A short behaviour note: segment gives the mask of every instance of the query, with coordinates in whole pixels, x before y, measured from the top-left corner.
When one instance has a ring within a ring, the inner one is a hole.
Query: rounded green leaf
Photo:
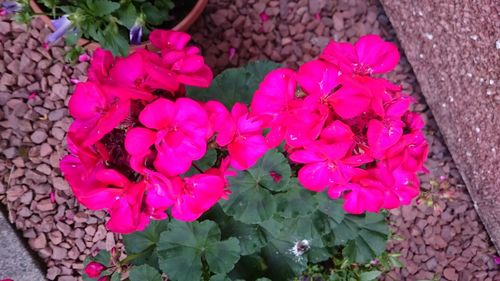
[[[209,88],[203,88],[187,87],[187,96],[200,101],[217,100],[221,102],[229,109],[237,102],[241,102],[249,105],[254,93],[257,89],[260,83],[268,72],[279,67],[279,64],[271,61],[259,61],[250,63],[245,66],[237,68],[231,68],[224,71],[215,77]]]
[[[230,177],[229,181],[232,193],[227,201],[222,200],[219,202],[222,208],[227,215],[232,216],[237,220],[242,222],[251,224],[255,223],[259,223],[272,217],[276,210],[276,203],[274,198],[270,191],[258,185],[250,174],[246,171],[242,171],[235,177]]]
[[[226,273],[230,271],[234,268],[235,263],[239,260],[240,256],[240,247],[238,239],[233,237],[224,241],[220,241],[213,243],[209,244],[205,252],[205,257],[211,271],[217,273]]]
[[[255,165],[247,171],[251,174],[255,181],[257,183],[261,186],[272,191],[284,191],[290,181],[291,173],[291,169],[287,159],[285,158],[283,154],[279,152],[275,149],[268,151]]]
[[[158,267],[158,258],[156,252],[156,247],[160,237],[160,234],[167,229],[167,220],[159,221],[152,220],[144,231],[140,232],[139,231],[123,236],[123,240],[126,250],[128,254],[141,254],[131,262],[134,264],[142,264],[146,263],[154,267]]]
[[[219,273],[224,273],[232,269],[239,258],[239,242],[235,237],[224,241],[220,241],[221,234],[217,224],[212,221],[206,220],[201,222],[196,221],[191,223],[176,221],[172,221],[169,225],[168,230],[162,233],[158,244],[159,268],[168,275],[171,280],[186,281],[197,281],[201,279],[203,265],[201,259],[205,259],[209,265],[211,271]]]
[[[161,275],[158,271],[158,270],[148,265],[141,265],[139,266],[133,266],[131,270],[129,276],[130,281],[162,281],[162,279]]]

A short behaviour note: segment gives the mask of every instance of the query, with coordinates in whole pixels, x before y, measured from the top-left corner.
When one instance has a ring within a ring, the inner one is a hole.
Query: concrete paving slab
[[[20,238],[4,216],[3,212],[0,212],[0,280],[7,279],[11,279],[15,281],[46,281],[44,274],[30,253],[22,243]]]
[[[500,15],[498,11],[498,1],[490,0],[469,1],[457,0],[449,1],[415,0],[381,0],[387,14],[396,31],[407,57],[413,68],[423,93],[443,135],[447,145],[462,175],[477,210],[496,248],[500,252],[500,67]]]

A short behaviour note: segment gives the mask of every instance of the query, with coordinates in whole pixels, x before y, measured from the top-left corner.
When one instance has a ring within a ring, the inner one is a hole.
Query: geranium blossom
[[[259,158],[263,156],[268,149],[266,142],[262,134],[263,122],[255,117],[250,117],[247,108],[244,104],[238,103],[234,105],[230,114],[222,104],[213,101],[206,104],[212,116],[211,120],[214,128],[218,133],[216,139],[217,144],[223,147],[227,147],[230,158],[231,166],[239,170],[246,170],[255,164]]]
[[[88,72],[88,82],[79,82],[69,102],[69,111],[75,119],[68,132],[68,147],[71,154],[63,158],[60,167],[79,202],[93,210],[105,209],[111,216],[106,226],[112,231],[126,233],[144,229],[151,219],[166,219],[168,210],[173,218],[184,221],[195,221],[221,199],[229,199],[231,192],[228,178],[237,175],[237,171],[252,168],[268,149],[282,145],[298,174],[298,180],[304,188],[317,192],[326,191],[332,199],[344,198],[344,210],[350,213],[377,212],[382,208],[391,209],[411,202],[419,193],[417,172],[426,169],[422,166],[428,154],[428,145],[422,132],[424,123],[418,114],[408,112],[412,99],[388,80],[371,76],[392,70],[400,59],[395,46],[374,35],[363,36],[356,44],[331,42],[318,59],[303,64],[297,71],[281,68],[268,73],[254,94],[250,109],[243,103],[235,103],[229,111],[220,101],[196,101],[187,97],[186,86],[209,87],[213,77],[198,48],[188,45],[191,37],[183,32],[154,30],[149,37],[157,52],[140,49],[123,58],[113,56],[110,52],[99,49],[95,51]],[[284,176],[275,171],[268,171],[274,182],[280,182]],[[216,154],[206,155],[208,148]]]
[[[143,111],[139,114],[139,119],[146,128],[137,127],[130,130],[127,134],[125,141],[125,147],[132,157],[136,157],[143,158],[153,144],[157,153],[154,163],[154,168],[168,176],[174,176],[185,172],[190,168],[192,161],[202,158],[206,151],[206,142],[209,136],[209,127],[207,114],[203,107],[195,101],[185,98],[178,99],[174,102],[166,99],[160,98],[145,107]]]
[[[220,199],[226,196],[225,186],[226,186],[224,178],[220,176],[211,174],[200,174],[182,179],[178,177],[172,179],[172,184],[173,188],[172,193],[177,199],[172,209],[172,216],[177,219],[184,221],[193,221],[200,217],[203,213],[209,209]]]
[[[298,178],[300,183],[308,189],[318,192],[334,185],[346,184],[356,173],[361,170],[356,167],[373,160],[365,154],[359,155],[352,155],[349,153],[354,143],[354,136],[349,127],[340,121],[333,121],[323,132],[319,141],[307,145],[302,149],[294,151],[289,156],[292,161],[305,164],[299,171]]]
[[[289,116],[292,104],[295,100],[295,94],[297,82],[295,72],[288,69],[278,69],[270,72],[261,83],[258,90],[254,94],[251,105],[251,111],[253,115],[263,117],[267,119],[266,125],[270,128],[270,131],[266,137],[269,147],[276,147],[282,142],[285,137],[286,123]]]
[[[321,56],[321,58],[336,65],[344,73],[353,73],[363,75],[368,75],[380,73],[385,73],[393,70],[399,61],[400,56],[396,46],[391,43],[383,41],[378,35],[366,35],[362,37],[353,45],[349,43],[342,43],[333,41],[327,45]]]
[[[83,83],[78,83],[68,105],[70,114],[76,119],[71,126],[70,131],[70,137],[76,142],[87,146],[93,144],[116,127],[121,121],[127,117],[130,109],[130,99],[112,95],[101,88],[100,85],[92,82],[87,82]]]
[[[187,85],[199,87],[208,87],[213,77],[211,69],[204,63],[204,59],[200,54],[200,49],[192,46],[188,48],[187,44],[191,38],[188,34],[182,32],[167,30],[154,30],[150,35],[150,40],[155,47],[161,50],[162,61],[165,66],[175,74],[177,80],[181,83]]]

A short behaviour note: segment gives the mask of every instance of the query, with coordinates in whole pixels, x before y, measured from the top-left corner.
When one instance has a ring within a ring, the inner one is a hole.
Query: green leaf
[[[279,215],[285,218],[294,218],[298,216],[310,215],[317,210],[318,203],[316,197],[313,197],[315,193],[304,188],[298,183],[297,178],[292,178],[289,184],[289,188],[286,192],[277,194],[276,196],[276,200],[278,204],[277,211]]]
[[[116,272],[112,274],[110,280],[111,281],[119,281],[121,280],[121,276],[119,272]]]
[[[226,273],[230,271],[234,268],[235,263],[239,260],[240,256],[240,248],[238,239],[233,237],[223,241],[217,242],[209,245],[206,250],[205,256],[208,264],[211,271],[217,273]]]
[[[237,220],[242,222],[251,224],[255,223],[259,223],[272,217],[276,210],[276,202],[270,191],[258,185],[253,177],[246,171],[243,171],[238,173],[236,177],[230,177],[229,181],[232,193],[227,200],[221,200],[219,203],[226,214],[232,216]]]
[[[382,273],[383,272],[377,271],[370,271],[368,272],[364,272],[360,274],[360,281],[372,281],[377,279]]]
[[[160,268],[163,272],[167,272],[170,280],[191,281],[197,281],[201,279],[203,265],[202,259],[206,259],[211,271],[222,273],[231,270],[239,258],[239,242],[235,237],[224,241],[220,241],[221,234],[217,224],[212,221],[206,220],[205,221],[188,223],[177,221],[172,221],[169,225],[168,230],[161,234],[158,246],[158,251]]]
[[[116,25],[109,24],[102,32],[103,33],[98,34],[99,40],[98,40],[102,47],[111,51],[115,56],[119,55],[121,56],[125,56],[128,54],[129,46],[128,38],[124,36],[116,30],[115,31]]]
[[[257,184],[263,187],[272,191],[283,191],[290,181],[291,173],[291,169],[287,159],[285,158],[283,154],[279,152],[275,149],[268,151],[253,167],[247,170],[252,176]],[[276,180],[271,176],[272,173],[281,178]]]
[[[120,4],[118,2],[114,2],[109,0],[87,0],[87,6],[94,16],[100,17],[111,14],[113,12],[120,8]]]
[[[129,276],[130,281],[162,281],[162,279],[161,275],[158,271],[158,270],[148,265],[141,265],[139,266],[133,266],[131,270]]]
[[[250,63],[243,67],[227,69],[215,77],[210,87],[205,89],[192,87],[187,87],[187,96],[200,101],[217,100],[221,102],[229,109],[237,102],[241,102],[249,105],[254,94],[265,75],[272,70],[277,68],[281,65],[270,61],[259,61]]]
[[[229,218],[225,224],[221,226],[222,234],[223,238],[228,237],[236,237],[240,241],[241,255],[249,255],[254,253],[258,251],[265,246],[267,242],[265,234],[263,229],[259,225],[253,224],[246,224],[236,220]]]
[[[151,24],[155,26],[159,26],[160,25],[166,20],[168,16],[168,12],[166,11],[159,10],[157,7],[152,4],[147,2],[147,3],[142,4],[141,9],[142,7],[142,10],[146,16],[146,22]]]
[[[123,240],[126,250],[129,255],[133,254],[140,255],[131,262],[134,264],[142,264],[146,263],[154,267],[158,267],[158,257],[156,251],[157,244],[160,238],[161,233],[167,229],[167,220],[159,221],[153,220],[145,230],[141,232],[136,232],[123,236]]]
[[[238,172],[237,177],[230,177],[229,180],[233,192],[227,201],[221,201],[220,203],[225,213],[240,221],[251,224],[261,222],[271,218],[276,210],[277,206],[275,199],[270,191],[285,191],[290,180],[291,171],[288,163],[283,154],[274,149],[269,151],[257,162],[255,166],[248,170]],[[282,177],[279,182],[275,182],[271,176],[271,172],[276,173]]]
[[[119,23],[129,29],[134,25],[137,18],[137,12],[135,7],[132,3],[128,3],[128,4],[122,6],[117,12]]]
[[[111,256],[109,252],[105,250],[102,250],[92,259],[106,266],[108,266],[111,258]]]
[[[385,250],[389,231],[385,220],[385,216],[380,214],[367,213],[363,215],[345,215],[344,219],[333,231],[337,237],[340,233],[343,240],[348,240],[346,247],[343,250],[343,255],[347,257],[351,261],[359,263],[367,263],[383,253]],[[343,244],[343,241],[335,241],[339,244]],[[346,236],[350,233],[350,237]]]
[[[287,280],[299,275],[304,271],[307,265],[307,258],[299,256],[300,257],[295,256],[291,251],[293,244],[288,241],[273,237],[269,239],[269,243],[262,250],[263,257],[268,267],[266,276],[270,277],[271,280]]]

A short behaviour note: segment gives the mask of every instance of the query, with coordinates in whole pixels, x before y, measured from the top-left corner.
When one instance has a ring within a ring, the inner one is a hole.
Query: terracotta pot
[[[172,28],[172,30],[183,31],[187,31],[190,26],[198,19],[207,4],[208,0],[198,0],[192,10],[187,14],[185,18]],[[92,51],[100,47],[99,43],[83,39],[79,39],[78,44],[83,47],[90,51]],[[40,7],[35,0],[30,0],[30,6],[35,13],[44,13]],[[45,15],[40,15],[41,18],[45,23],[51,30],[55,30],[50,18]],[[148,41],[140,45],[131,45],[130,47],[131,49],[142,48],[151,48],[151,43]]]

